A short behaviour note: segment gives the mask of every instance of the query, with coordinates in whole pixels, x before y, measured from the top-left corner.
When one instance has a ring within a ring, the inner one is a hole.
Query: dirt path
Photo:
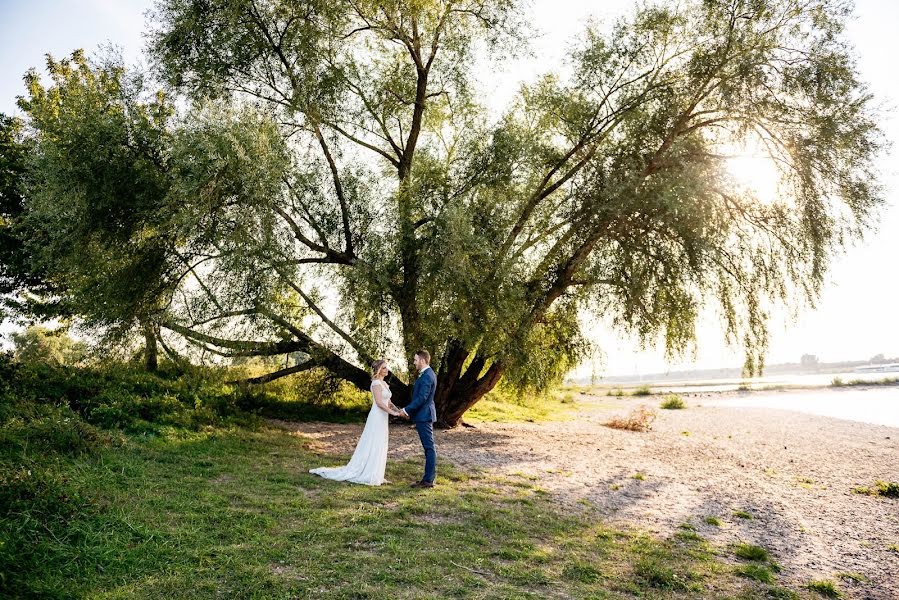
[[[682,523],[691,522],[703,537],[722,547],[741,541],[766,547],[782,567],[781,581],[797,586],[814,579],[833,579],[855,598],[899,599],[899,553],[887,549],[899,541],[899,501],[851,493],[854,487],[872,485],[876,480],[899,481],[899,429],[772,409],[697,406],[703,399],[687,397],[688,410],[661,411],[651,433],[631,433],[601,426],[610,415],[626,413],[635,401],[584,396],[584,407],[574,422],[487,424],[436,433],[439,459],[464,467],[479,467],[495,474],[530,477],[565,503],[589,501],[601,512],[606,521],[664,536],[672,535]],[[351,453],[362,426],[315,423],[281,423],[286,427],[312,439],[323,451]],[[421,451],[414,429],[396,424],[391,429],[390,459],[420,456]],[[871,581],[866,584],[839,581],[839,572],[861,573]],[[715,516],[723,522],[721,527],[706,524],[705,516]],[[737,518],[735,511],[749,512],[753,519]],[[645,479],[633,478],[638,471]]]

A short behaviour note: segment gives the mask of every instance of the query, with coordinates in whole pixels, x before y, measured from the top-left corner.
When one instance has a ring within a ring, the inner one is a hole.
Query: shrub
[[[640,405],[633,410],[627,417],[616,417],[603,424],[606,426],[612,428],[630,431],[643,432],[650,431],[653,423],[657,416],[656,412],[648,406],[644,405]]]
[[[874,487],[856,487],[852,489],[852,493],[859,494],[885,497],[888,498],[899,498],[899,483],[895,482],[886,482],[879,480],[877,480]]]
[[[11,454],[27,451],[41,453],[56,453],[69,455],[90,454],[100,447],[109,444],[115,437],[84,421],[67,406],[41,406],[33,408],[30,413],[19,418],[8,420],[0,430],[0,447]]]
[[[899,483],[895,482],[884,482],[877,480],[874,492],[875,495],[891,498],[899,498]]]
[[[682,409],[686,408],[686,405],[682,398],[676,394],[669,394],[661,404],[659,408],[673,410],[678,409]]]
[[[652,394],[650,387],[644,385],[637,388],[633,393],[634,396],[648,396]]]
[[[21,363],[6,354],[0,356],[0,424],[19,417],[27,419],[47,414],[56,407],[67,407],[73,415],[81,417],[88,424],[107,429],[116,428],[131,432],[154,431],[161,425],[195,428],[205,425],[232,422],[250,423],[253,417],[248,412],[254,402],[246,400],[251,394],[235,386],[222,383],[223,374],[220,370],[196,368],[193,372],[174,377],[166,372],[161,376],[144,372],[127,364],[112,364],[99,368],[79,368],[43,363]],[[81,432],[82,437],[88,433],[86,429]]]

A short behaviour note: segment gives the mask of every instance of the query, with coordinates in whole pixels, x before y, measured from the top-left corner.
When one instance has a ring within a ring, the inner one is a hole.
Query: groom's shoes
[[[435,487],[433,482],[423,481],[424,480],[411,484],[411,486],[409,487],[416,488],[431,488]]]

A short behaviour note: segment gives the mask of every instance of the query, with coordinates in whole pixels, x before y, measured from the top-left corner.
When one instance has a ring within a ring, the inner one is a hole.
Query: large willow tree
[[[696,316],[706,306],[717,306],[728,338],[746,347],[748,371],[760,370],[770,305],[814,302],[832,255],[869,228],[881,200],[871,166],[881,141],[842,30],[850,8],[838,0],[710,0],[642,8],[607,32],[589,28],[572,48],[568,76],[549,75],[525,87],[498,119],[487,114],[478,84],[497,63],[525,47],[526,13],[512,0],[160,0],[149,47],[159,74],[194,106],[173,131],[165,158],[168,177],[166,240],[176,240],[167,260],[182,270],[154,317],[166,334],[224,356],[260,356],[296,352],[307,360],[259,379],[266,380],[316,366],[367,388],[366,362],[381,355],[407,357],[424,345],[436,356],[438,418],[449,427],[502,379],[519,388],[539,388],[558,380],[589,348],[580,328],[585,315],[600,316],[647,342],[663,338],[670,354],[682,352],[694,342]],[[732,181],[727,161],[747,141],[769,155],[782,176],[777,198],[762,198]],[[408,393],[408,384],[391,375],[390,384],[399,399]]]

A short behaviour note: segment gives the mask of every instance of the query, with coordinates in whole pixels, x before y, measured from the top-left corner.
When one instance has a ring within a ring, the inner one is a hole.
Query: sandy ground
[[[851,493],[854,487],[872,485],[876,480],[899,481],[899,429],[776,409],[701,406],[707,398],[686,396],[688,410],[661,410],[651,433],[617,431],[601,425],[612,415],[628,413],[638,400],[582,396],[583,407],[574,421],[547,423],[479,424],[475,427],[436,432],[439,460],[503,475],[536,477],[535,484],[553,493],[560,503],[591,502],[609,523],[644,530],[658,536],[673,535],[681,523],[691,522],[702,536],[723,549],[736,542],[754,543],[768,549],[783,569],[780,582],[797,587],[813,579],[832,579],[855,598],[899,600],[899,554],[887,548],[899,542],[899,501]],[[288,428],[314,440],[314,446],[328,452],[351,453],[362,426],[315,423],[281,423]],[[422,455],[415,431],[407,425],[392,425],[389,460]],[[866,585],[842,581],[836,575],[841,572],[859,573],[871,580]],[[705,524],[704,516],[717,516],[724,524],[720,527]],[[735,510],[753,514],[751,521],[733,516]],[[642,481],[632,477],[639,472],[645,476]]]

